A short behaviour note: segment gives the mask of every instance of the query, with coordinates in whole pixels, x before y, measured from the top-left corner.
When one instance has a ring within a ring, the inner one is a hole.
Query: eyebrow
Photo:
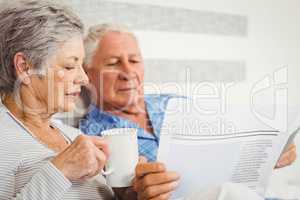
[[[108,55],[106,59],[105,57],[105,60],[115,59],[119,59],[123,56],[109,55]],[[141,54],[129,54],[129,57],[141,57]]]
[[[67,57],[67,59],[72,60],[77,63],[79,60],[79,58],[75,56],[69,56],[71,57]]]

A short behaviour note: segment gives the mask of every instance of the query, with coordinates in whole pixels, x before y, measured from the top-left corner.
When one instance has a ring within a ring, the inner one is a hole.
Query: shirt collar
[[[108,123],[114,125],[114,127],[125,128],[136,128],[144,130],[142,131],[138,131],[138,136],[145,138],[149,138],[153,139],[153,137],[157,138],[159,133],[159,129],[156,127],[155,120],[156,122],[154,114],[157,114],[157,111],[155,111],[155,106],[153,106],[151,100],[145,98],[145,103],[147,112],[149,116],[154,133],[154,135],[150,134],[149,134],[137,124],[122,117],[115,115],[111,114],[100,109],[94,104],[91,105],[90,110],[88,114],[88,119],[93,119],[98,123]]]

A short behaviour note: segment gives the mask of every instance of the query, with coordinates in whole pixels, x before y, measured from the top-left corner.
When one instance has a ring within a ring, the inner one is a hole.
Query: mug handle
[[[114,172],[114,169],[109,169],[108,171],[104,171],[102,168],[101,174],[105,176],[110,175]]]

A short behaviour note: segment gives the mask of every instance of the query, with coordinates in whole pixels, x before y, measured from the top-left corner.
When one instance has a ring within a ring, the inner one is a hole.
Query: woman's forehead
[[[77,63],[82,61],[85,55],[84,50],[82,37],[74,37],[67,40],[67,41],[62,44],[58,50],[56,55],[57,61],[64,61]]]

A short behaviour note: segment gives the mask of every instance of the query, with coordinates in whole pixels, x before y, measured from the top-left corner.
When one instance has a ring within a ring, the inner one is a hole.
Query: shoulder
[[[26,141],[26,138],[24,136],[27,134],[21,134],[26,132],[24,130],[8,112],[7,108],[0,107],[0,132],[1,136],[0,145],[0,155],[1,159],[0,166],[1,170],[3,170],[3,165],[10,166],[10,170],[14,170],[15,168],[19,163],[21,159],[22,151],[24,151],[24,148],[23,141]]]
[[[121,128],[124,124],[126,120],[125,120],[120,117],[119,116],[104,112],[99,109],[95,106],[92,106],[90,110],[86,116],[79,121],[79,127],[81,131],[85,134],[92,135],[101,135],[101,131],[114,128]]]
[[[19,124],[17,121],[9,112],[5,107],[0,107],[0,127],[2,139],[3,141],[3,137],[5,139],[13,138],[17,139],[17,136],[21,136],[19,132],[24,132],[24,130]]]
[[[146,104],[147,102],[148,108],[155,110],[159,110],[164,111],[166,108],[169,101],[169,100],[179,98],[185,98],[187,97],[175,94],[148,94],[144,96],[145,100]]]
[[[173,94],[169,94],[165,93],[167,94],[146,94],[144,98],[145,98],[145,101],[167,101],[174,98],[186,98],[186,97],[182,95]]]

